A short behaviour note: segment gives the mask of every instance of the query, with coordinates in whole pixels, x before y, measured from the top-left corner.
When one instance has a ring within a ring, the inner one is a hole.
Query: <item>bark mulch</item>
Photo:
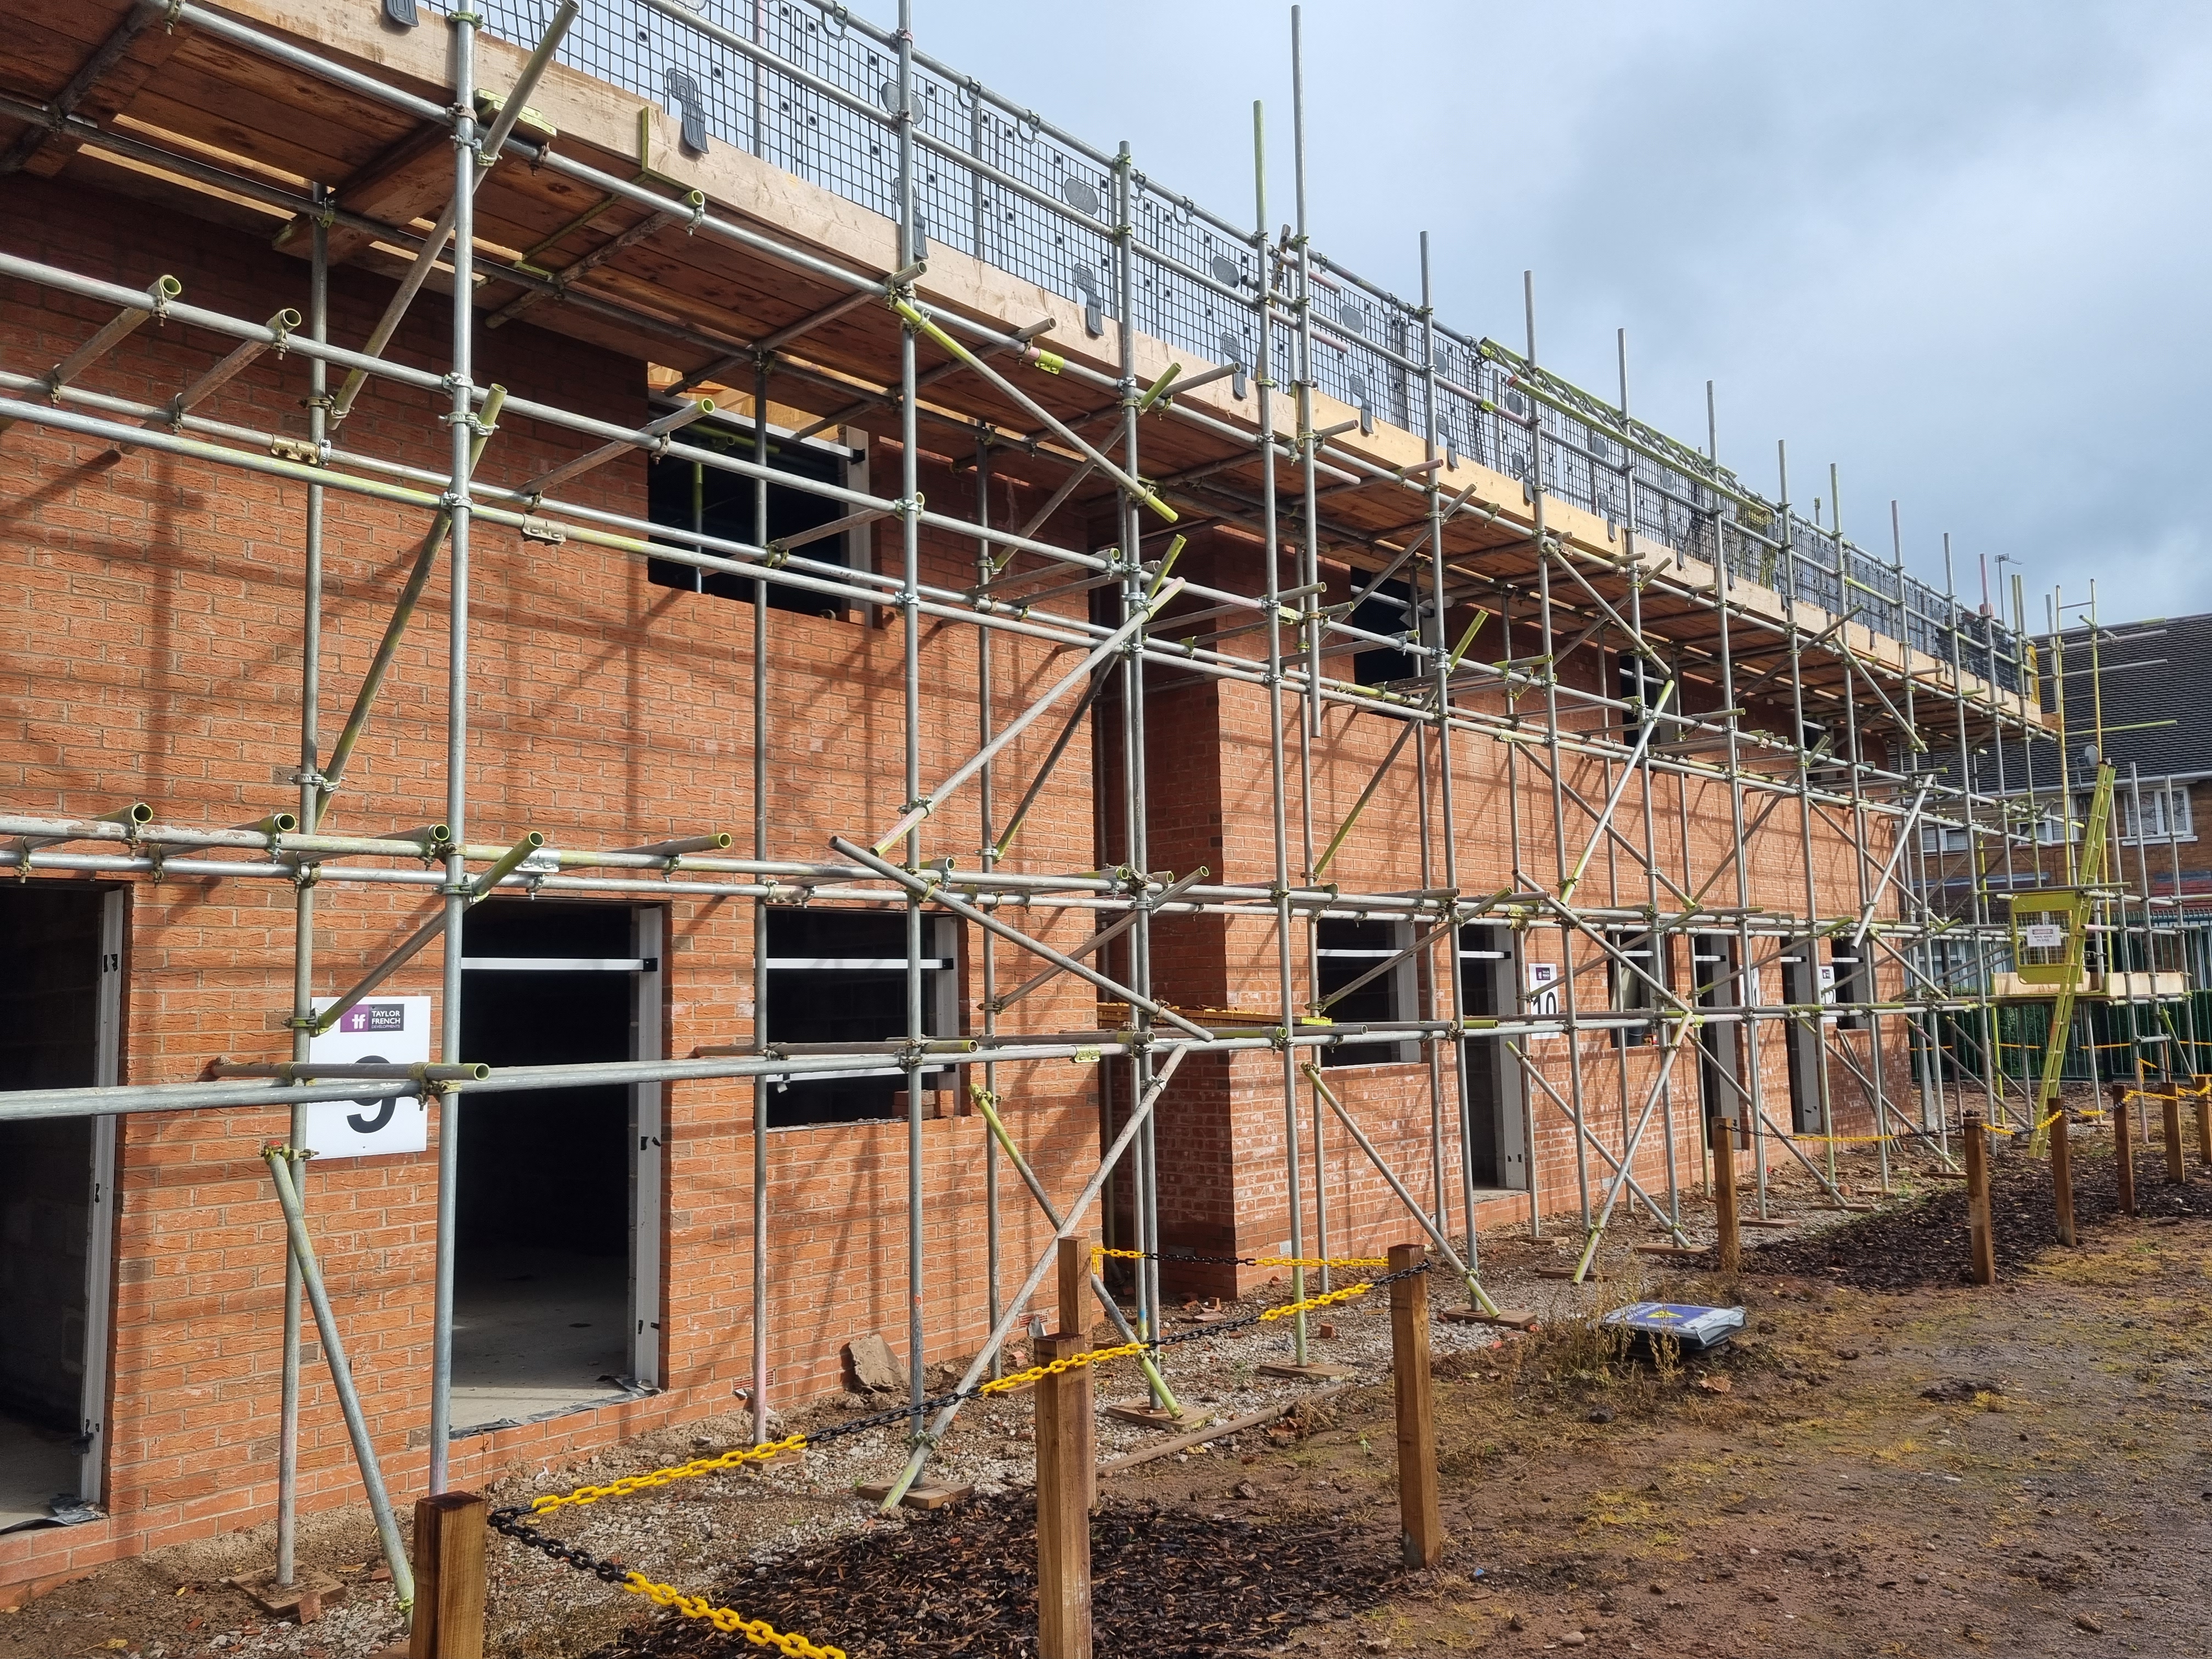
[[[1244,1659],[1272,1651],[1301,1625],[1346,1616],[1382,1601],[1402,1577],[1394,1538],[1321,1514],[1254,1522],[1159,1504],[1105,1500],[1093,1518],[1092,1550],[1097,1652],[1158,1659]],[[1036,1598],[1034,1498],[1014,1493],[913,1516],[905,1525],[860,1534],[811,1558],[777,1565],[764,1577],[732,1576],[713,1589],[725,1604],[860,1659],[941,1659],[1035,1654]],[[741,1635],[720,1633],[706,1623],[665,1613],[631,1629],[592,1659],[734,1659],[759,1653]]]
[[[1814,1277],[1852,1288],[1894,1291],[1954,1285],[1969,1280],[1966,1198],[1963,1182],[1947,1182],[1943,1188],[1912,1206],[1744,1252],[1747,1273]],[[2058,1243],[2049,1164],[2017,1147],[1996,1154],[1991,1163],[1991,1211],[1999,1273],[2015,1273]],[[2212,1217],[2212,1174],[2192,1167],[2185,1184],[2167,1185],[2163,1150],[2137,1146],[2134,1161],[2137,1213],[2145,1219]],[[2120,1216],[2116,1161],[2101,1148],[2086,1152],[2077,1143],[2073,1161],[2076,1228],[2107,1223]]]

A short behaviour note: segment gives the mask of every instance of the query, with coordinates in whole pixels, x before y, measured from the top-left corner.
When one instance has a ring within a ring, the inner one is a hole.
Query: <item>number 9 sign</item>
[[[307,1148],[322,1158],[346,1158],[424,1152],[427,1146],[427,1114],[420,1097],[368,1097],[307,1105]],[[332,1030],[312,1040],[309,1059],[334,1063],[412,1065],[428,1061],[432,1000],[427,996],[367,1000],[349,1009]],[[331,1006],[330,999],[318,1000],[318,1013]]]

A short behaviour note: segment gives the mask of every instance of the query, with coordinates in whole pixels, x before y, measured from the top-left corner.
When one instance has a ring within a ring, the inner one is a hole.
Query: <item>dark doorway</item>
[[[1784,1000],[1790,1009],[1784,1029],[1788,1079],[1793,1132],[1802,1134],[1829,1133],[1821,1111],[1825,1061],[1822,1009],[1825,1004],[1820,981],[1818,939],[1786,940],[1779,959]]]
[[[521,1420],[568,1410],[636,1385],[641,1377],[634,1330],[640,1129],[634,1085],[621,1085],[463,1095],[459,1110],[453,1422],[457,1428]],[[641,1006],[658,1003],[659,960],[640,953],[641,913],[626,905],[494,898],[472,909],[465,923],[461,1030],[462,1058],[501,1068],[630,1060],[641,1054]],[[657,1124],[646,1124],[647,1152],[657,1152]],[[649,1191],[645,1221],[657,1225]]]
[[[1709,1137],[1735,1126],[1741,1133],[1747,1119],[1742,1108],[1741,1047],[1744,1028],[1739,1020],[1718,1021],[1709,1018],[1699,1027],[1701,1092]],[[1692,936],[1692,977],[1698,1007],[1705,1011],[1736,1010],[1742,1001],[1737,969],[1737,939],[1727,935],[1709,934]]]
[[[103,1410],[112,1119],[61,1117],[0,1123],[0,1531],[50,1521],[98,1498],[99,1425]],[[9,884],[0,896],[0,1089],[74,1088],[112,1082],[114,1000],[106,985],[119,971],[120,896],[70,883]]]
[[[1523,1085],[1519,1065],[1501,1037],[1475,1032],[1462,1040],[1462,1068],[1468,1116],[1467,1145],[1471,1178],[1478,1188],[1525,1190],[1528,1182]],[[1520,1014],[1516,939],[1510,927],[1475,924],[1461,927],[1457,939],[1462,1011],[1468,1018],[1512,1019]]]

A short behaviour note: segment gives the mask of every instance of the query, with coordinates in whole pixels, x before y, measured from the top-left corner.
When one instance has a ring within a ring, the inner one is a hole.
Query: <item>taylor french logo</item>
[[[398,1003],[364,1003],[347,1011],[341,1019],[339,1029],[348,1033],[398,1031],[404,1029],[405,1005]]]

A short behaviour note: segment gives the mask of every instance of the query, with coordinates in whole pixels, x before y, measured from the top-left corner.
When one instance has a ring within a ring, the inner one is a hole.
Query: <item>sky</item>
[[[1787,441],[1792,501],[1808,514],[1838,467],[1844,533],[1885,554],[1896,499],[1907,566],[1940,587],[1948,530],[1962,598],[2023,574],[2032,628],[2055,586],[2111,622],[2212,610],[2212,539],[2192,493],[2211,437],[2212,336],[2206,290],[2212,258],[2212,6],[2142,0],[1857,0],[1828,6],[1571,0],[1504,8],[1429,0],[1311,0],[1304,9],[1309,228],[1329,257],[1402,295],[1419,294],[1419,233],[1429,231],[1437,314],[1462,331],[1523,343],[1522,271],[1534,270],[1540,361],[1592,391],[1617,392],[1616,330],[1626,329],[1632,411],[1702,448],[1707,380],[1715,381],[1720,460],[1764,495],[1777,495],[1777,440]],[[1105,149],[1125,138],[1149,176],[1240,222],[1253,212],[1251,104],[1267,106],[1270,219],[1281,224],[1292,210],[1290,6],[1270,0],[913,0],[920,49]],[[889,23],[891,0],[866,0],[855,9]]]

